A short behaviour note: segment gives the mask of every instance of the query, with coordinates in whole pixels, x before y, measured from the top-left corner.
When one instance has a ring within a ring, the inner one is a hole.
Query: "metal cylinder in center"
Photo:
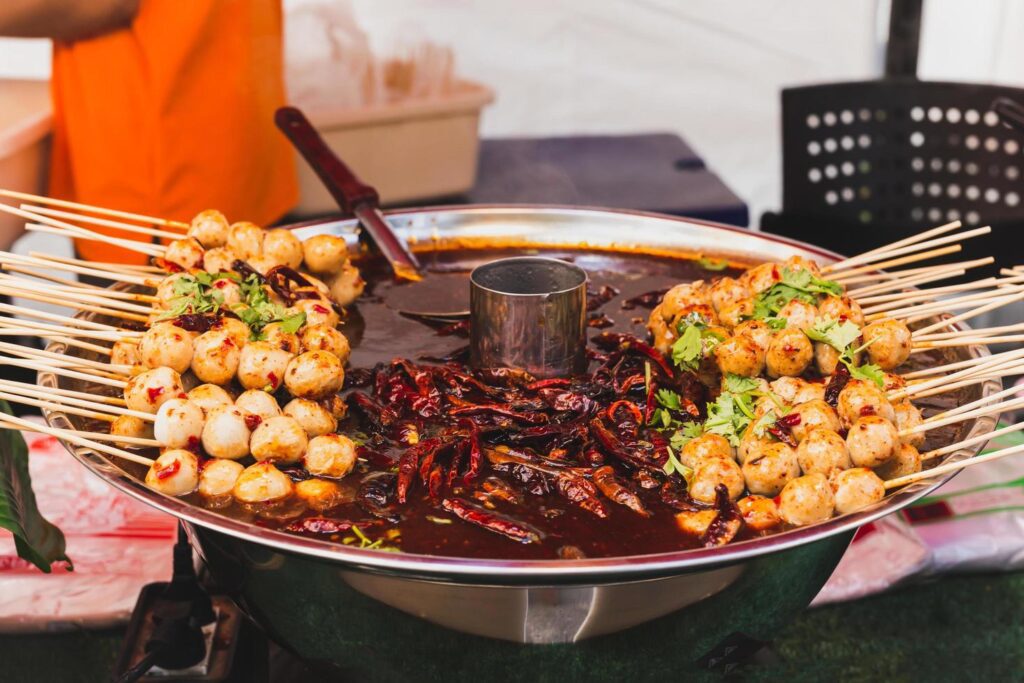
[[[560,377],[585,372],[587,365],[585,352],[587,272],[573,264],[552,258],[530,256],[501,259],[477,267],[470,276],[471,340],[471,364],[478,368],[506,367],[526,371],[538,378]]]

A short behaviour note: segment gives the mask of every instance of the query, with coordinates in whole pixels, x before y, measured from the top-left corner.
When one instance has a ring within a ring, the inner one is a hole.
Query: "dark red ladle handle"
[[[392,265],[397,275],[411,279],[418,279],[419,264],[408,248],[407,244],[394,233],[379,210],[379,196],[375,188],[362,182],[352,171],[327,145],[299,108],[287,106],[279,108],[275,114],[275,123],[312,168],[344,213],[356,216],[373,242]]]

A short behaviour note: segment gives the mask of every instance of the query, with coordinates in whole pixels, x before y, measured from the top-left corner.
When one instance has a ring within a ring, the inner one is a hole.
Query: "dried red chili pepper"
[[[542,537],[540,532],[525,524],[491,512],[458,498],[447,498],[442,501],[442,507],[462,520],[506,537],[517,542],[527,544],[540,542]]]

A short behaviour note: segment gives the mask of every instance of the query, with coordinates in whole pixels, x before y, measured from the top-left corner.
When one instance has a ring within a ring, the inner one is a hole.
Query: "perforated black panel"
[[[1024,103],[1024,90],[984,85],[926,82],[907,79],[848,83],[796,88],[783,91],[784,190],[782,215],[824,217],[877,229],[892,226],[900,234],[958,219],[968,224],[1017,222],[1024,218],[1024,142],[1020,134],[1003,126],[989,107],[995,98],[1003,95]]]

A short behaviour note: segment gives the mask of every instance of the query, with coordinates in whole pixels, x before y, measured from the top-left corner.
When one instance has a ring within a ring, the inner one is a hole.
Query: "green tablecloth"
[[[777,635],[771,655],[734,673],[738,680],[771,681],[872,681],[884,678],[891,681],[946,681],[975,680],[1004,681],[1024,679],[1024,573],[948,578],[851,603],[808,611]],[[107,681],[118,652],[121,634],[115,630],[72,634],[0,637],[0,680],[9,683],[66,683]],[[593,680],[600,680],[600,672],[595,672]]]

